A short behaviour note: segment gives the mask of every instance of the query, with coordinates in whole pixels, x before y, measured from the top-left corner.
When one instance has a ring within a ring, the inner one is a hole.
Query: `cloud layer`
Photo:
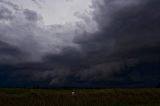
[[[9,5],[5,6],[3,1],[0,1],[1,8],[0,9],[0,81],[3,82],[0,86],[87,86],[98,86],[121,87],[135,87],[154,86],[159,83],[160,74],[159,70],[160,52],[160,33],[159,29],[160,25],[160,9],[158,0],[105,0],[93,0],[92,8],[95,10],[89,17],[84,14],[74,14],[84,20],[74,24],[58,25],[45,26],[43,23],[43,17],[39,14],[32,10],[26,9],[16,9]]]

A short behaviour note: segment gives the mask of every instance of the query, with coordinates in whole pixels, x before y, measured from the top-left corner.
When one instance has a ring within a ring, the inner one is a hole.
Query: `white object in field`
[[[76,95],[75,94],[75,92],[72,92],[72,96]]]

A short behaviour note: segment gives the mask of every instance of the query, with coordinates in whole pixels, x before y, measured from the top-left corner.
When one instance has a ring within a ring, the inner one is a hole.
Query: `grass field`
[[[74,96],[70,93],[73,91],[71,89],[44,89],[0,89],[0,106],[160,106],[160,89],[153,88],[151,89],[147,88],[149,89],[79,89],[73,90],[75,91],[75,95]]]

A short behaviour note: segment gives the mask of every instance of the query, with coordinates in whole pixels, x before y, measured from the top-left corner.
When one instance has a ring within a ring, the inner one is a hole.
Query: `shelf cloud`
[[[73,87],[77,86],[90,87],[140,87],[156,86],[159,82],[160,74],[159,70],[160,68],[159,64],[160,60],[160,16],[160,6],[159,8],[160,1],[156,0],[92,0],[90,7],[93,11],[83,13],[77,12],[73,14],[81,20],[72,23],[45,25],[43,15],[36,11],[31,9],[18,7],[17,2],[6,1],[0,0],[0,82],[2,82],[0,86],[49,86],[53,87],[60,86],[69,86]],[[39,4],[39,0],[31,0],[38,4]],[[68,2],[73,2],[74,1],[66,1]]]

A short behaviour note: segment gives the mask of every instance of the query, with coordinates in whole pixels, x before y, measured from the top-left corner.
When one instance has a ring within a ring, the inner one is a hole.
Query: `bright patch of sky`
[[[22,8],[24,8],[36,11],[39,14],[43,17],[44,24],[49,25],[56,24],[60,24],[73,23],[77,22],[81,20],[79,17],[75,16],[75,13],[86,14],[90,13],[92,10],[91,6],[92,4],[92,0],[9,0],[9,1],[14,3],[18,5]]]

